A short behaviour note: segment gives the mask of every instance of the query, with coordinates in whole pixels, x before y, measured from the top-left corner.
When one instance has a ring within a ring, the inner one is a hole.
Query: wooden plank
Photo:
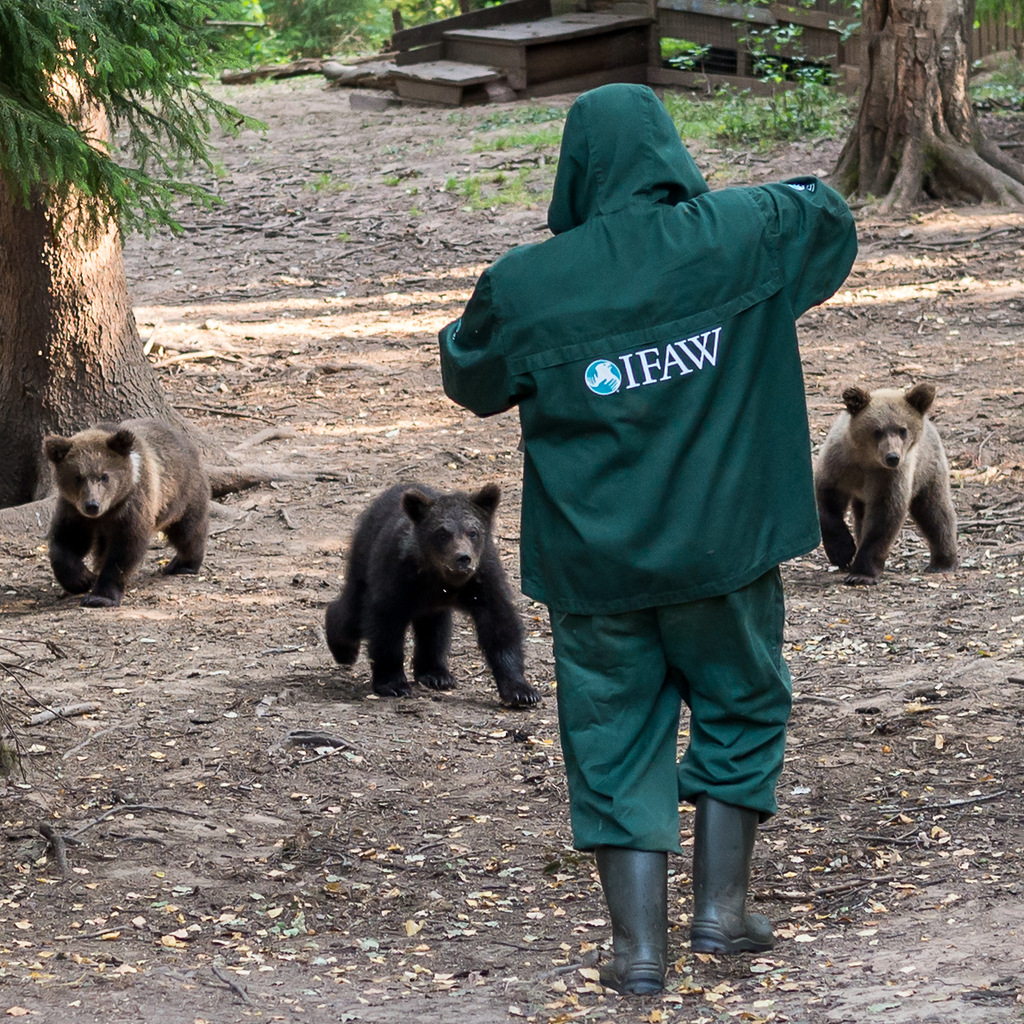
[[[492,28],[451,30],[445,33],[445,40],[471,40],[503,46],[516,46],[581,38],[596,34],[651,24],[647,16],[619,15],[602,12],[580,12],[532,21],[503,25]]]
[[[427,24],[400,30],[393,33],[391,43],[393,49],[406,50],[440,41],[447,30],[454,27],[481,27],[510,21],[527,20],[548,17],[551,13],[551,0],[508,0],[496,6],[485,8]]]
[[[444,55],[444,45],[442,41],[437,42],[407,50],[397,52],[395,56],[395,63],[400,66],[404,66],[414,64],[443,59]]]
[[[494,81],[481,84],[466,84],[435,82],[411,79],[396,80],[395,84],[402,102],[410,102],[433,106],[453,107],[515,100],[517,96],[508,86],[504,79],[499,78]]]
[[[642,63],[648,60],[647,26],[638,26],[623,32],[598,36],[553,42],[526,48],[526,69],[527,85]]]
[[[543,83],[530,86],[520,94],[530,98],[537,98],[565,93],[578,93],[606,84],[621,83],[646,84],[649,67],[646,63],[596,71],[564,78],[553,79]]]
[[[731,22],[747,22],[758,25],[776,25],[776,17],[768,10],[761,7],[752,7],[739,4],[720,3],[715,0],[658,0],[658,10],[670,11],[721,19]]]
[[[497,45],[487,40],[482,41],[473,39],[446,40],[446,51],[450,59],[474,64],[500,68],[507,77],[513,89],[520,90],[526,87],[526,49],[521,46]]]
[[[459,85],[438,83],[409,79],[400,79],[395,82],[399,96],[404,99],[445,106],[461,106],[463,99],[463,88]]]
[[[779,23],[790,23],[825,31],[835,32],[836,28],[831,27],[836,23],[836,18],[828,12],[816,11],[792,7],[779,3],[770,4],[770,10]]]
[[[432,61],[409,66],[392,72],[397,80],[410,80],[452,85],[465,86],[493,81],[503,76],[492,67],[451,61]]]

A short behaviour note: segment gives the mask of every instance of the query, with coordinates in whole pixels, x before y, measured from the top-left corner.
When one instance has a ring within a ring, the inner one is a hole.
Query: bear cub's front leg
[[[93,536],[91,531],[67,521],[58,510],[52,525],[49,546],[49,558],[54,576],[58,583],[68,594],[85,594],[91,589],[96,579],[96,574],[88,568],[84,560],[92,548]]]
[[[847,569],[853,560],[856,552],[857,545],[845,521],[845,513],[849,503],[849,496],[833,488],[819,488],[817,495],[820,526],[825,554],[830,563],[842,569]]]
[[[413,663],[413,674],[417,683],[430,689],[441,691],[455,689],[456,682],[448,666],[447,659],[452,631],[452,615],[448,609],[434,614],[421,616],[413,621],[414,642]]]

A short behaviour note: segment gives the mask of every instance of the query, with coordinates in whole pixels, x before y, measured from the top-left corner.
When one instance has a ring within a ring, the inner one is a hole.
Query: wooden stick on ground
[[[30,717],[28,724],[32,726],[43,724],[58,718],[68,718],[99,710],[99,704],[91,701],[59,707],[47,708]]]

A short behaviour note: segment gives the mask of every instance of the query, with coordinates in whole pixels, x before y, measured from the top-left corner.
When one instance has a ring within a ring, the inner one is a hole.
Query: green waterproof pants
[[[776,812],[775,785],[782,767],[791,701],[791,680],[781,653],[784,613],[781,578],[777,567],[742,589],[717,598],[612,615],[586,616],[551,612],[556,668],[559,727],[567,775],[574,846],[585,851],[602,845],[680,852],[678,804],[705,794],[721,802],[758,811],[763,819]],[[690,738],[682,759],[676,761],[682,703],[690,707]]]

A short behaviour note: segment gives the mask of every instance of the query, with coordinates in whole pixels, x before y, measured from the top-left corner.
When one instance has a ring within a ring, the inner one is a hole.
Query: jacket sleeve
[[[777,219],[778,243],[787,289],[795,316],[799,317],[808,309],[825,301],[837,291],[848,275],[857,253],[856,229],[849,207],[838,193],[816,178],[804,177],[762,187],[761,191],[773,202]]]
[[[492,294],[492,283],[489,271],[484,271],[461,318],[447,325],[439,334],[442,377],[445,392],[454,401],[480,416],[487,416],[505,411],[515,404],[499,322]]]

